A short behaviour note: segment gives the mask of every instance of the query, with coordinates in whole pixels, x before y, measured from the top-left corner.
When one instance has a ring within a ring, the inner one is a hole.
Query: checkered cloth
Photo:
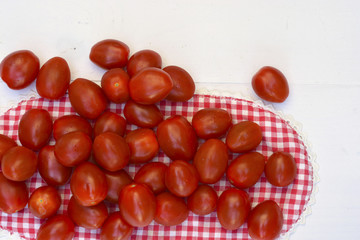
[[[291,153],[295,158],[297,165],[297,176],[293,184],[284,188],[275,187],[267,182],[264,174],[256,185],[246,190],[249,194],[253,206],[267,199],[275,200],[283,210],[284,220],[283,233],[289,231],[299,219],[300,215],[304,212],[313,190],[313,169],[308,156],[307,150],[298,133],[283,119],[273,113],[250,101],[235,98],[204,95],[195,95],[189,102],[183,103],[164,101],[159,103],[160,109],[166,118],[176,114],[185,116],[190,122],[194,113],[200,109],[213,107],[226,109],[232,115],[233,123],[246,120],[254,121],[261,126],[263,133],[263,140],[256,150],[268,157],[275,151],[283,150]],[[171,227],[160,226],[154,222],[147,227],[134,229],[131,239],[250,239],[246,224],[237,230],[229,231],[222,228],[216,217],[216,211],[206,216],[200,216],[190,213],[188,219],[180,225]],[[17,135],[19,118],[28,110],[34,108],[47,109],[54,119],[63,115],[75,113],[70,104],[67,96],[58,101],[52,101],[34,98],[20,103],[0,117],[0,132],[18,141]],[[16,232],[26,239],[35,239],[37,230],[44,220],[35,219],[26,207],[20,212],[10,215],[0,212],[0,227],[11,232]],[[87,230],[76,226],[75,239],[99,239],[100,230]],[[69,184],[58,188],[63,201],[58,213],[66,213],[67,205],[71,195]],[[46,185],[37,172],[27,183],[30,193],[40,186]],[[224,175],[221,180],[213,186],[219,195],[226,189],[231,186]],[[123,105],[109,104],[109,110],[122,115]],[[162,152],[152,161],[159,161],[169,164],[170,160]],[[130,165],[125,168],[132,177],[141,166]],[[119,208],[114,204],[106,203],[110,212],[117,210]],[[127,129],[129,131],[137,127],[128,124]],[[235,158],[239,154],[230,154],[230,161]],[[54,140],[50,140],[53,145]]]

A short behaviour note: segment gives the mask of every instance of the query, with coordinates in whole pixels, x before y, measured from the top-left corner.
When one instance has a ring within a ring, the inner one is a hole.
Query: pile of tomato
[[[286,152],[275,152],[267,159],[261,153],[254,151],[261,142],[263,135],[259,125],[251,121],[232,122],[232,116],[224,109],[210,108],[200,109],[189,122],[184,116],[174,115],[165,120],[156,103],[163,100],[182,102],[191,99],[195,91],[194,81],[188,72],[177,66],[162,67],[161,55],[151,50],[142,50],[129,57],[129,47],[121,41],[109,39],[98,42],[92,47],[89,58],[97,65],[108,70],[101,79],[101,86],[87,79],[79,78],[71,82],[70,69],[65,59],[58,57],[51,58],[40,68],[39,60],[35,54],[27,50],[13,52],[4,58],[0,65],[1,79],[12,89],[23,89],[36,80],[36,90],[41,97],[53,100],[61,98],[68,92],[70,103],[78,115],[65,115],[53,121],[52,116],[45,109],[31,109],[22,116],[19,123],[18,136],[21,147],[12,139],[0,133],[0,210],[10,215],[27,207],[34,216],[46,220],[37,232],[37,239],[73,239],[75,225],[89,229],[101,229],[100,239],[128,239],[131,235],[134,227],[145,227],[153,221],[164,226],[178,225],[186,220],[190,211],[199,215],[206,215],[216,211],[219,222],[227,230],[237,229],[247,221],[249,235],[254,239],[273,239],[279,236],[283,223],[283,214],[277,203],[271,200],[264,201],[252,209],[246,189],[255,185],[263,173],[271,184],[278,187],[288,187],[296,177],[296,164],[291,154]],[[289,91],[287,80],[280,71],[272,67],[265,67],[253,76],[252,84],[255,92],[263,99],[273,102],[283,102],[288,97]],[[56,187],[69,183],[72,195],[67,208],[67,215],[57,214],[62,201]],[[48,185],[38,188],[29,195],[25,181],[32,177],[37,171]],[[211,185],[219,181],[224,175],[234,187],[224,190],[219,197]],[[109,102],[120,104],[124,103],[123,116],[106,110]],[[143,164],[133,179],[123,168],[129,164]],[[152,161],[161,150],[173,161],[168,165]],[[118,204],[119,211],[109,213],[104,201]],[[136,125],[138,129],[126,132],[126,124]],[[238,157],[230,161],[228,152],[239,153]],[[48,145],[52,136],[56,141],[55,145]],[[198,147],[199,138],[205,141]]]

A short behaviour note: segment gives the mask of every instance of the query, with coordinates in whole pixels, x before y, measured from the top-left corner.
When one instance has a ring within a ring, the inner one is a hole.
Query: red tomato
[[[25,182],[17,182],[9,180],[4,176],[2,172],[0,172],[0,211],[4,212],[8,214],[12,214],[21,210],[24,209],[28,202],[28,191]]]
[[[262,139],[262,132],[260,127],[257,123],[249,121],[242,121],[232,126],[228,133],[228,134],[226,138],[226,143],[229,149],[233,152],[237,153],[241,153],[249,151],[254,149],[261,143]]]
[[[33,176],[37,169],[37,162],[38,164],[37,156],[34,152],[27,148],[20,146],[15,146],[17,147],[10,148],[3,156],[1,163],[1,168],[4,176],[10,180],[17,181],[24,181],[28,179]]]
[[[67,167],[73,167],[79,164],[88,160],[91,154],[92,145],[92,141],[90,137],[83,132],[78,131],[76,132],[71,132],[66,134],[59,138],[55,145],[54,149],[54,153],[58,161],[63,165]]]
[[[100,238],[100,240],[124,240],[128,239],[131,235],[133,231],[133,227],[126,222],[122,217],[120,212],[114,212],[109,215],[109,216],[104,223],[101,229]]]
[[[267,240],[276,239],[280,234],[283,224],[283,215],[281,210],[277,203],[271,200],[267,200],[257,205],[250,213],[247,221],[249,234],[252,239],[261,240]]]
[[[163,70],[169,74],[173,81],[173,88],[165,99],[172,101],[183,102],[187,101],[193,97],[195,90],[195,84],[192,78],[188,72],[181,68],[176,66],[168,66],[163,69]]]
[[[54,121],[53,130],[53,135],[56,142],[59,138],[67,133],[78,131],[84,132],[86,134],[90,137],[92,137],[92,132],[93,130],[91,125],[86,119],[81,117],[77,115],[65,115],[61,117],[60,117]]]
[[[140,128],[135,130],[131,131],[126,135],[125,140],[129,147],[130,153],[130,163],[135,163],[135,164],[148,162],[154,158],[158,154],[159,150],[159,145],[155,134],[153,130],[144,128]]]
[[[78,78],[71,83],[69,87],[69,99],[72,106],[79,115],[85,118],[91,119],[95,119],[106,109],[107,105],[107,99],[100,86],[93,82],[82,78]]]
[[[55,214],[60,207],[61,203],[61,198],[59,194],[55,188],[50,186],[43,186],[38,188],[37,188],[31,195],[29,199],[28,206],[29,209],[32,214],[37,217],[43,219],[47,218]]]
[[[37,233],[37,240],[72,240],[75,234],[75,226],[74,224],[68,216],[64,215],[55,215],[42,224],[39,229]]]
[[[22,145],[35,151],[39,150],[49,142],[51,136],[53,124],[52,119],[48,111],[41,109],[31,109],[26,112],[20,119],[18,133],[19,139]]]
[[[224,136],[232,123],[232,119],[230,114],[226,110],[217,108],[205,108],[195,113],[192,120],[192,125],[198,137],[205,139],[218,138]]]
[[[293,182],[296,177],[297,167],[296,168],[296,163],[294,159],[291,154],[284,152],[275,152],[269,157],[265,167],[265,174],[267,179],[272,185],[280,187],[284,187],[289,185]]]
[[[230,183],[234,185],[235,187],[245,189],[243,188],[248,188],[256,184],[259,179],[264,171],[265,163],[265,157],[261,153],[255,152],[251,152],[239,156],[231,162],[227,170],[227,177]]]
[[[207,185],[201,185],[188,197],[187,201],[187,205],[189,209],[190,210],[194,213],[198,215],[206,215],[212,213],[216,208],[218,197],[216,191],[211,187]]]
[[[131,100],[130,100],[125,104],[124,111],[124,115],[126,119],[129,123],[133,124],[139,127],[146,128],[152,128],[156,127],[159,123],[163,121],[164,116],[156,105],[143,105],[135,102]]]
[[[165,174],[167,167],[168,166],[161,162],[151,162],[142,166],[137,172],[133,180],[137,183],[142,183],[147,185],[156,195],[162,192],[166,191],[165,178]]]
[[[253,76],[252,81],[252,86],[256,94],[261,98],[267,101],[280,103],[285,101],[289,94],[289,88],[287,80],[283,74],[277,69],[269,66],[267,66],[262,68]]]
[[[189,211],[185,202],[184,199],[177,197],[172,194],[168,192],[164,192],[156,196],[156,209],[155,222],[162,225],[167,226],[173,226],[178,225],[185,221],[188,217]]]
[[[89,56],[90,60],[99,66],[106,69],[119,68],[125,67],[128,62],[129,51],[130,53],[129,47],[124,43],[120,41],[112,39],[107,39],[99,42],[94,45],[91,49]]]
[[[2,61],[0,65],[0,71],[2,80],[7,84],[9,88],[14,89],[22,89],[28,86],[34,81],[38,74],[40,65],[38,57],[32,52],[28,50],[19,50],[21,51],[16,51],[6,56]]]
[[[119,207],[121,215],[126,222],[135,227],[144,227],[150,224],[155,217],[156,209],[156,200],[155,196],[151,190],[145,185],[136,183],[134,183],[124,187],[121,191],[119,197]]]
[[[121,116],[115,113],[111,112],[105,112],[99,116],[96,121],[94,127],[94,135],[95,137],[102,133],[107,132],[113,132],[121,136],[124,136],[126,128],[126,120]]]
[[[76,167],[71,178],[70,183],[70,187],[73,194],[78,203],[84,206],[93,206],[98,204],[106,198],[108,190],[107,180],[105,175],[96,165],[89,162],[85,162]]]
[[[129,92],[129,76],[123,69],[119,68],[115,68],[106,72],[103,76],[101,80],[101,86],[105,94],[110,101],[116,103],[121,103],[126,102],[129,98],[130,97]]]
[[[71,197],[71,198],[68,205],[67,212],[72,221],[77,225],[81,227],[83,227],[87,229],[97,229],[101,227],[108,216],[108,211],[106,206],[103,201],[96,205],[87,207],[79,204],[74,197]]]
[[[17,143],[12,139],[5,135],[1,134],[0,135],[0,163],[1,165],[1,160],[5,152],[11,148],[17,146]]]
[[[160,123],[157,129],[157,134],[158,140],[160,147],[164,152],[167,156],[173,160],[180,159],[189,161],[192,160],[196,152],[198,145],[197,137],[195,131],[187,120],[187,119],[179,115],[175,115],[167,119]]]
[[[36,83],[36,87],[38,94],[42,97],[50,99],[58,99],[64,96],[69,86],[71,77],[70,74],[70,70],[66,60],[60,57],[54,57],[47,61],[41,68],[37,77]]]
[[[116,172],[112,172],[104,170],[105,171],[103,171],[106,177],[108,187],[108,191],[106,199],[107,200],[113,203],[118,203],[118,197],[120,192],[126,185],[130,184],[134,181],[133,180],[129,174],[123,169]]]
[[[161,56],[159,54],[152,50],[141,50],[132,55],[129,60],[127,66],[127,71],[130,76],[134,75],[141,70],[145,68],[150,67],[161,68],[162,62]]]
[[[220,196],[218,200],[217,207],[217,216],[219,221],[223,228],[230,230],[234,230],[239,228],[246,220],[249,213],[251,209],[250,202],[247,192],[234,188],[229,188],[223,192]]]

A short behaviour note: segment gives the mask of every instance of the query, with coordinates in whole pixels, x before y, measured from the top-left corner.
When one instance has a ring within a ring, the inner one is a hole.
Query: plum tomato
[[[67,133],[78,131],[84,132],[86,134],[91,138],[92,138],[92,134],[93,130],[91,124],[84,118],[77,115],[65,115],[58,118],[54,121],[53,128],[53,135],[56,142],[59,138]]]
[[[101,86],[104,92],[108,99],[109,100],[114,103],[121,103],[126,102],[129,98],[130,97],[129,92],[129,76],[123,69],[119,68],[115,68],[106,72],[103,76],[101,80]]]
[[[156,207],[155,222],[164,226],[173,226],[178,225],[185,221],[188,217],[189,211],[185,202],[184,199],[178,197],[168,192],[163,192],[156,196]]]
[[[5,177],[1,171],[0,173],[0,211],[1,211],[8,214],[12,214],[21,210],[24,209],[28,202],[28,191],[25,182],[18,182],[10,180]]]
[[[31,195],[29,199],[28,206],[29,209],[32,214],[37,217],[41,219],[44,219],[49,217],[55,215],[61,204],[61,198],[55,187],[49,186],[44,186],[37,188]]]
[[[126,120],[121,116],[115,113],[111,112],[105,112],[99,116],[96,120],[96,121],[94,125],[94,137],[95,137],[102,133],[107,132],[113,132],[121,136],[124,136],[126,128]]]
[[[17,146],[17,143],[11,138],[5,135],[1,134],[0,135],[0,163],[1,165],[1,160],[5,152],[11,148]]]
[[[147,50],[142,50],[135,53],[131,56],[127,64],[127,71],[130,76],[134,75],[141,70],[145,68],[150,67],[161,68],[162,64],[162,60],[160,55],[156,52],[152,50],[149,50],[145,49]]]
[[[195,90],[195,84],[192,78],[188,72],[181,68],[177,66],[168,66],[163,69],[163,70],[169,74],[173,81],[173,88],[167,96],[166,99],[172,101],[183,102],[187,101],[193,97]]]
[[[206,215],[212,213],[216,208],[218,197],[218,196],[216,192],[213,188],[208,185],[201,185],[188,197],[187,202],[188,209],[192,211],[194,214],[201,215]]]
[[[265,174],[267,179],[272,185],[280,187],[284,187],[289,185],[293,182],[296,177],[297,169],[296,163],[292,155],[286,152],[274,152],[268,159],[265,166]]]
[[[166,191],[165,178],[165,174],[167,167],[168,166],[161,162],[151,162],[145,164],[139,169],[135,175],[134,180],[137,183],[142,183],[148,186],[156,195],[162,192]]]
[[[104,223],[101,229],[100,238],[100,240],[128,240],[131,235],[133,231],[133,227],[126,222],[122,217],[120,212],[118,211],[110,214]]]
[[[60,214],[51,217],[41,225],[37,233],[37,237],[36,240],[72,240],[75,235],[75,226],[71,219],[68,216]]]
[[[132,183],[134,181],[133,180],[129,174],[123,169],[120,170],[115,172],[112,172],[104,170],[103,171],[106,177],[108,187],[108,191],[106,199],[107,200],[113,203],[117,204],[120,191],[127,185]]]
[[[250,121],[242,121],[232,126],[229,131],[226,138],[226,144],[231,151],[235,153],[241,153],[249,151],[254,149],[261,143],[262,139],[262,132],[260,127],[257,123]]]
[[[133,124],[139,127],[146,128],[152,128],[156,127],[159,123],[163,121],[164,116],[163,115],[160,111],[158,107],[154,104],[149,105],[145,105],[137,103],[130,99],[125,105],[124,108],[124,115],[127,121],[131,124]]]

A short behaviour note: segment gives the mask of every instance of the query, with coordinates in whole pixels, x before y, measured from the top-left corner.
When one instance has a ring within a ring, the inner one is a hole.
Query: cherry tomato
[[[135,163],[135,164],[148,162],[154,158],[158,154],[159,150],[159,145],[155,134],[153,130],[144,128],[140,128],[135,130],[131,131],[126,135],[125,140],[129,147],[130,153],[130,163]]]
[[[126,128],[126,120],[121,116],[115,113],[111,112],[105,112],[99,116],[96,121],[94,127],[94,135],[95,137],[102,133],[107,132],[113,132],[121,136],[124,136]]]
[[[162,225],[167,226],[173,226],[178,225],[185,221],[188,217],[189,211],[185,202],[184,199],[177,197],[172,194],[168,192],[164,192],[156,196],[156,209],[155,222]]]
[[[58,57],[54,57],[47,61],[41,68],[38,74],[36,82],[36,87],[38,94],[42,97],[50,99],[58,99],[65,95],[70,83],[71,76],[69,67],[65,59]]]
[[[68,216],[64,215],[55,215],[42,224],[39,229],[37,233],[37,240],[72,240],[75,234],[75,226],[74,224]]]
[[[101,80],[101,86],[105,94],[110,101],[116,103],[121,103],[126,102],[129,98],[130,97],[129,92],[129,76],[123,69],[119,68],[115,68],[106,72],[103,76]]]
[[[110,214],[104,223],[101,229],[100,238],[100,240],[124,240],[128,239],[131,235],[133,231],[133,227],[126,222],[122,217],[120,212],[118,211]]]
[[[201,185],[188,197],[187,201],[187,205],[189,209],[190,210],[194,213],[198,215],[206,215],[212,213],[216,208],[218,197],[216,192],[213,188],[208,185]]]
[[[265,157],[261,153],[255,152],[249,152],[251,153],[246,153],[237,157],[237,158],[232,161],[227,170],[227,177],[230,183],[234,185],[235,187],[245,189],[243,188],[248,188],[256,184],[259,179],[264,171],[265,163]]]
[[[142,166],[137,172],[133,180],[137,183],[142,183],[147,185],[156,195],[166,190],[165,179],[165,174],[167,167],[168,166],[161,162],[151,162]]]
[[[276,239],[280,234],[283,224],[283,215],[281,210],[277,203],[271,200],[266,200],[255,207],[250,213],[247,221],[249,234],[252,239],[261,240],[267,240]]]
[[[106,177],[108,187],[108,191],[106,199],[107,200],[113,203],[118,203],[118,197],[120,192],[126,185],[130,184],[134,181],[133,180],[129,174],[123,169],[115,172],[106,171],[106,170],[103,171]]]
[[[156,209],[156,200],[155,196],[151,190],[147,186],[143,184],[134,183],[124,187],[121,191],[119,197],[119,207],[121,215],[126,222],[135,227],[144,227],[150,224],[155,217]]]
[[[11,148],[17,146],[17,143],[12,139],[5,135],[1,134],[0,135],[0,163],[1,165],[1,160],[5,152]]]
[[[154,51],[152,50],[141,50],[132,55],[129,60],[127,66],[127,71],[130,76],[134,75],[141,70],[145,68],[150,67],[161,68],[162,64],[162,60],[160,55]]]
[[[9,180],[4,176],[2,172],[0,172],[0,211],[4,212],[8,214],[12,214],[21,210],[24,209],[28,202],[28,191],[25,182],[17,182]]]
[[[15,146],[17,147],[10,148],[3,156],[1,163],[1,168],[4,176],[10,180],[17,181],[24,181],[28,179],[33,176],[37,169],[37,162],[38,164],[37,156],[34,152],[29,149],[22,146]]]
[[[49,142],[51,136],[53,124],[52,123],[52,119],[48,111],[41,109],[31,109],[26,112],[20,119],[18,133],[19,139],[22,145],[35,151],[39,150]]]
[[[226,138],[226,144],[231,151],[237,153],[241,153],[249,151],[254,149],[261,143],[262,139],[262,132],[260,127],[257,123],[249,121],[243,121],[236,124],[231,127]]]
[[[157,129],[157,134],[158,140],[160,147],[169,158],[173,160],[179,159],[188,161],[192,160],[196,152],[198,145],[197,137],[195,132],[191,125],[183,116],[175,115],[167,119],[160,123]]]
[[[269,157],[265,167],[265,174],[267,179],[272,185],[280,187],[284,187],[289,185],[293,182],[296,177],[297,167],[296,168],[296,163],[292,155],[286,152],[275,152]]]
[[[146,128],[152,128],[156,127],[159,123],[163,121],[164,116],[156,105],[145,105],[137,103],[131,100],[130,100],[125,104],[124,111],[124,115],[126,119],[129,123],[133,124],[139,127]]]
[[[93,130],[91,125],[86,119],[81,117],[77,115],[65,115],[61,117],[60,117],[54,121],[53,130],[53,135],[56,142],[59,138],[67,133],[78,131],[84,132],[86,134],[90,137],[92,137],[92,132]]]
[[[285,101],[289,94],[289,88],[287,80],[283,74],[277,69],[273,67],[267,66],[262,68],[253,76],[252,81],[252,86],[256,94],[261,98],[267,101],[280,103]]]
[[[93,206],[98,204],[106,198],[108,190],[107,180],[105,175],[96,165],[89,162],[85,162],[76,167],[71,178],[70,183],[70,187],[73,194],[78,203],[84,206]]]
[[[18,89],[22,89],[28,86],[34,81],[38,74],[40,65],[38,57],[32,52],[28,50],[19,50],[21,51],[16,51],[6,56],[2,61],[0,65],[0,71],[2,80],[7,84],[9,88],[17,90]]]
[[[224,136],[232,123],[232,119],[230,114],[226,110],[217,108],[206,108],[202,109],[195,113],[192,120],[192,125],[198,137],[205,139],[218,138]]]
[[[94,45],[91,49],[89,57],[92,62],[103,68],[108,69],[117,68],[121,68],[126,66],[128,62],[129,53],[130,51],[128,46],[124,43],[120,41],[112,39],[107,39],[99,42]]]
[[[183,102],[187,101],[193,97],[195,90],[195,84],[192,78],[188,72],[181,68],[176,66],[168,66],[163,69],[163,70],[169,74],[173,81],[173,88],[165,99],[172,101]]]
[[[107,105],[107,99],[100,86],[93,82],[82,78],[78,78],[71,83],[69,87],[69,99],[72,106],[79,115],[85,118],[91,119],[95,119],[106,109]]]
[[[59,194],[55,188],[50,186],[44,186],[36,189],[31,195],[29,199],[28,206],[29,209],[32,214],[37,217],[43,219],[47,218],[55,214],[60,207],[61,203],[61,198]]]

